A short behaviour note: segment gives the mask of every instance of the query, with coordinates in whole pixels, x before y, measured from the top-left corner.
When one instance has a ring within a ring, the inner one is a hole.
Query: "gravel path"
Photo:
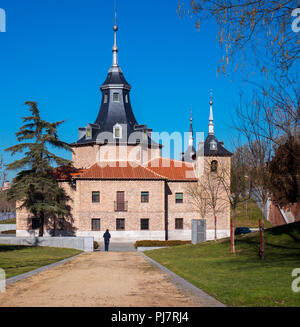
[[[0,306],[102,306],[167,306],[171,307],[176,306],[182,307],[187,306],[209,306],[210,304],[185,292],[178,290],[169,279],[167,275],[149,263],[142,257],[134,252],[94,252],[81,255],[68,262],[56,267],[20,281],[7,287],[6,293],[0,294]]]

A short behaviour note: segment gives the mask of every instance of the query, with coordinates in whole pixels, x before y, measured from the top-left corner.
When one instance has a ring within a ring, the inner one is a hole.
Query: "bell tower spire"
[[[192,121],[193,123],[192,113],[192,109],[191,107],[190,120],[190,124],[189,137],[189,141],[188,143],[190,147],[193,147],[193,128]]]
[[[115,14],[113,30],[114,32],[114,44],[112,48],[113,56],[113,60],[112,65],[110,69],[110,72],[121,72],[121,70],[118,64],[118,54],[117,37],[118,26],[117,23],[117,10],[115,5]]]
[[[213,116],[213,103],[212,88],[210,91],[210,103],[209,101],[210,107],[209,124],[208,123],[209,127],[209,133],[210,135],[214,135],[214,126],[213,119],[214,121]]]

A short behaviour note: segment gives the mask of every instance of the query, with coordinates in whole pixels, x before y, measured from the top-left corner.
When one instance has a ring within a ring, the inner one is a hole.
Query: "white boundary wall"
[[[128,231],[110,231],[111,237],[111,242],[134,242],[138,240],[165,240],[165,231]],[[168,231],[168,240],[191,240],[191,230],[178,230],[174,231]],[[95,241],[99,242],[103,242],[103,237],[104,231],[77,231],[76,235],[83,237],[90,236],[94,237]],[[224,238],[230,236],[230,230],[217,230],[217,238]],[[206,240],[214,240],[214,230],[206,230]]]
[[[93,252],[93,241],[94,241],[93,237],[0,237],[0,244],[18,245],[33,246],[41,246],[54,247],[67,248],[71,248],[88,252]]]
[[[126,243],[127,242],[134,242],[138,240],[165,240],[165,231],[124,231],[110,231],[111,237],[111,241],[114,242]],[[168,232],[168,240],[191,240],[191,230],[174,230]],[[76,238],[82,238],[89,237],[93,238],[96,242],[103,242],[103,235],[105,231],[76,231]],[[18,237],[33,237],[38,235],[32,231],[17,230],[16,235]],[[230,236],[230,229],[219,230],[217,232],[217,239],[228,237]],[[206,240],[214,240],[214,230],[206,230]],[[73,238],[75,237],[50,237],[50,235],[46,230],[45,234],[45,238],[52,238],[56,239],[65,238]]]

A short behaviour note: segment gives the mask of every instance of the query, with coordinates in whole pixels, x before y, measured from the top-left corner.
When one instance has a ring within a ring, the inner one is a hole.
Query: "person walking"
[[[105,247],[105,251],[108,252],[109,248],[109,244],[111,236],[108,229],[107,229],[105,233],[103,235]]]

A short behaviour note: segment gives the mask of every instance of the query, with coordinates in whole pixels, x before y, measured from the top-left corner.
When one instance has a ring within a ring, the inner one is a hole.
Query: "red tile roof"
[[[84,172],[74,178],[78,179],[152,179],[161,180],[166,178],[135,162],[121,161],[108,161],[106,162],[96,163]]]
[[[173,181],[178,180],[183,181],[196,180],[196,177],[193,164],[191,163],[165,158],[156,158],[148,162],[145,166],[156,173],[160,175],[164,176],[169,180]]]
[[[67,167],[61,167],[54,169],[54,174],[58,180],[85,179],[139,179],[158,180],[181,181],[197,181],[193,164],[166,158],[156,158],[142,165],[134,161],[107,161],[99,163],[96,163],[87,169],[78,169]]]

